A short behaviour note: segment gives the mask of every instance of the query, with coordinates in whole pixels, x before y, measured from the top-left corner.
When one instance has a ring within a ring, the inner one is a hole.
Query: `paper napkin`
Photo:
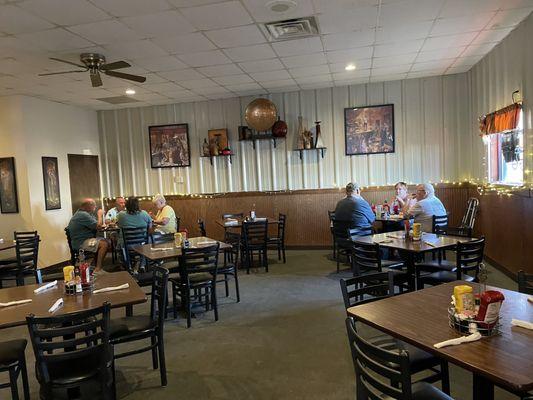
[[[129,285],[130,284],[126,283],[125,284],[113,287],[107,287],[99,289],[93,291],[93,294],[95,294],[113,291],[121,290],[129,288]]]
[[[56,286],[57,284],[57,280],[55,280],[53,281],[48,283],[35,289],[34,292],[36,294],[51,288]]]
[[[27,303],[32,302],[32,299],[23,299],[25,300],[20,300],[12,301],[5,303],[0,303],[0,307],[7,307],[15,305],[23,304]]]
[[[464,336],[457,338],[448,340],[438,343],[434,344],[435,349],[436,348],[441,348],[446,346],[457,345],[464,343],[471,342],[479,340],[482,336],[479,332],[476,332],[468,336]]]

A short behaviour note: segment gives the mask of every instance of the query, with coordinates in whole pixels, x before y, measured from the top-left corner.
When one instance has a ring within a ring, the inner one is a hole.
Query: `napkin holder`
[[[448,310],[449,325],[458,332],[464,334],[469,334],[473,333],[477,331],[483,336],[492,336],[500,334],[500,327],[501,327],[499,319],[495,322],[489,325],[480,321],[476,321],[475,318],[469,318],[457,313],[455,307],[451,306]]]

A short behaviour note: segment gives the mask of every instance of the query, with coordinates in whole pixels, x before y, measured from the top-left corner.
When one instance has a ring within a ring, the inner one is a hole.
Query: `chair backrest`
[[[16,244],[16,251],[17,263],[19,270],[36,270],[37,266],[38,254],[40,237],[38,235],[31,237],[22,239],[18,238]]]
[[[476,282],[480,266],[483,261],[485,238],[481,236],[481,238],[462,243],[458,243],[456,253],[457,279],[461,281],[463,274],[468,273],[470,276],[473,271]]]
[[[244,222],[242,226],[243,236],[244,240],[244,244],[246,248],[266,248],[267,244],[268,228],[268,220],[262,221],[252,221]]]
[[[202,219],[198,219],[198,221],[197,221],[200,233],[201,236],[206,237],[207,237],[205,225],[205,223]]]
[[[226,263],[227,262],[233,263],[236,267],[237,266],[240,253],[241,239],[241,234],[227,230],[224,237],[224,241],[232,246],[231,250],[224,251]]]
[[[526,294],[533,295],[533,274],[526,274],[525,271],[521,270],[519,271],[518,272],[518,289],[520,293],[524,293]]]
[[[165,311],[167,304],[167,296],[169,272],[165,267],[155,266],[153,269],[153,276],[151,294],[151,304],[150,313],[152,321],[157,323],[159,328],[163,333],[163,328],[165,316]]]
[[[32,239],[39,236],[37,231],[15,231],[14,234],[14,241],[28,239]]]
[[[214,277],[216,279],[218,268],[218,260],[220,244],[218,242],[214,245],[196,248],[183,248],[182,255],[179,259],[180,279],[183,282],[189,283],[189,275],[194,273],[205,272],[211,273]]]
[[[356,376],[357,398],[376,400],[387,398],[398,400],[411,400],[411,382],[409,354],[404,349],[390,351],[375,345],[369,342],[359,335],[355,328],[354,321],[350,318],[346,318],[346,327]]]
[[[149,233],[147,227],[142,227],[140,228],[122,228],[123,246],[123,252],[124,256],[127,266],[130,270],[133,268],[132,261],[132,257],[134,252],[131,248],[136,245],[141,245],[149,243]]]
[[[286,221],[287,217],[285,214],[279,213],[278,220],[279,221],[278,226],[278,237],[283,243],[284,241],[286,225]]]
[[[155,232],[151,235],[151,239],[152,243],[157,244],[173,242],[174,240],[174,233],[162,234],[164,233]]]
[[[328,210],[328,217],[330,221],[331,222],[332,222],[335,216],[335,211],[333,210]]]
[[[465,228],[471,230],[473,230],[475,222],[476,215],[479,207],[479,200],[476,198],[470,198],[467,203],[467,208],[463,216],[461,224],[461,228]]]
[[[394,288],[393,275],[391,271],[360,275],[347,279],[341,279],[340,284],[344,302],[346,309],[358,305],[367,303],[391,296],[394,294]]]
[[[350,221],[344,221],[336,220],[333,216],[332,225],[333,223],[332,231],[336,239],[337,238],[348,238],[348,232],[350,228],[351,230],[352,222]]]
[[[102,370],[112,365],[112,354],[109,342],[109,323],[110,307],[109,303],[105,303],[100,307],[93,309],[56,316],[44,317],[37,317],[30,315],[26,317],[28,329],[36,360],[36,365],[41,379],[45,384],[50,382],[50,371],[59,363],[80,363],[98,360]]]
[[[360,276],[361,271],[365,271],[369,270],[378,272],[382,272],[381,265],[381,253],[379,245],[378,243],[373,244],[363,243],[355,241],[352,246],[351,255],[354,271],[355,276]]]
[[[180,226],[181,218],[178,216],[177,215],[175,219],[176,221],[176,232],[179,232],[180,230]]]
[[[72,265],[75,265],[76,261],[76,253],[72,245],[72,242],[69,228],[67,227],[64,228],[64,229],[67,240],[68,245],[71,256],[71,261]]]
[[[244,215],[243,213],[225,213],[223,214],[222,215],[222,219],[232,218],[237,219],[241,219],[245,216]]]
[[[356,228],[352,228],[348,229],[348,236],[353,239],[357,236],[369,236],[373,234],[373,230],[372,226],[367,226],[369,227]]]
[[[432,220],[432,232],[436,234],[445,234],[447,233],[448,223],[448,215],[444,215],[436,216],[438,215],[433,215]]]

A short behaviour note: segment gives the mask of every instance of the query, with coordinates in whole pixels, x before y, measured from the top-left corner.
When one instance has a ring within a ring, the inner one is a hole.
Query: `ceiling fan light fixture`
[[[351,63],[347,65],[346,64],[345,70],[348,71],[354,71],[356,68],[355,64]]]

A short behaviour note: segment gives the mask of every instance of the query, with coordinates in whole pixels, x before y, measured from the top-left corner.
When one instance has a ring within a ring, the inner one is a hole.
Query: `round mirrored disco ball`
[[[270,100],[263,98],[258,98],[249,103],[245,111],[245,119],[249,127],[250,127],[260,132],[269,130],[277,120],[277,110],[275,104]]]

